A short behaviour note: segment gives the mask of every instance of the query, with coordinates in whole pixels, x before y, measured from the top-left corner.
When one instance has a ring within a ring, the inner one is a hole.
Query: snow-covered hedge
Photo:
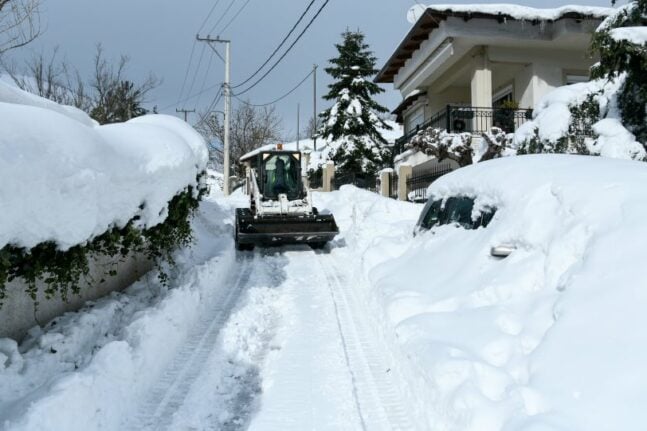
[[[200,189],[198,176],[205,170],[208,154],[202,137],[185,123],[174,117],[158,115],[140,117],[126,123],[100,126],[81,111],[53,103],[0,82],[0,120],[2,127],[0,138],[0,257],[0,300],[4,283],[7,277],[42,271],[42,262],[30,251],[45,248],[65,262],[64,251],[69,256],[91,241],[103,235],[103,242],[115,247],[126,232],[163,232],[162,224],[169,219],[169,207],[177,213],[170,215],[179,218],[194,206]],[[19,255],[32,260],[24,263],[15,262]],[[153,255],[162,254],[158,249]]]
[[[600,57],[600,62],[593,66],[591,73],[593,79],[589,82],[558,88],[545,96],[535,109],[533,121],[524,124],[515,134],[514,141],[521,153],[571,153],[599,155],[609,157],[647,161],[647,127],[645,121],[647,110],[647,80],[644,70],[647,63],[647,29],[644,25],[647,20],[647,0],[631,1],[618,9],[600,25],[593,37],[592,47]]]
[[[635,136],[623,126],[621,116],[617,106],[618,93],[623,84],[624,76],[612,80],[600,79],[557,88],[546,95],[536,107],[533,120],[523,124],[514,134],[514,145],[519,147],[520,153],[563,153],[586,154],[625,159],[644,160],[647,156],[643,145],[635,140]]]

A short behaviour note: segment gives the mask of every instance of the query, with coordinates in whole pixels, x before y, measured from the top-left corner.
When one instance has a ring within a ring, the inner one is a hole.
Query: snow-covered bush
[[[594,35],[592,47],[600,55],[600,61],[592,69],[592,81],[558,88],[545,96],[536,107],[533,121],[526,123],[516,131],[514,140],[521,154],[534,153],[561,153],[588,154],[647,161],[647,77],[644,72],[647,62],[647,27],[642,26],[647,22],[647,0],[638,0],[630,3],[620,8],[603,22]]]
[[[189,126],[177,118],[158,115],[140,117],[124,123],[100,127],[84,113],[74,108],[63,106],[0,83],[0,115],[3,133],[0,137],[0,199],[3,209],[0,213],[0,301],[4,297],[6,282],[21,276],[26,281],[33,297],[39,278],[46,282],[50,297],[58,293],[65,298],[69,290],[75,291],[80,277],[88,274],[88,263],[93,252],[125,257],[132,252],[143,252],[156,261],[168,257],[175,246],[187,243],[191,237],[188,219],[197,206],[202,188],[200,178],[206,166],[207,152],[203,139]]]
[[[475,151],[472,133],[449,133],[443,129],[429,128],[421,131],[407,144],[407,148],[435,157],[440,162],[448,159],[455,161],[460,166],[466,166],[478,162],[515,154],[516,152],[512,144],[512,134],[506,134],[501,128],[493,127],[490,132],[481,134],[481,146]]]

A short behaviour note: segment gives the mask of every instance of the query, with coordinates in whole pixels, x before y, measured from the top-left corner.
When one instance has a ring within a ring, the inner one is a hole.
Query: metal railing
[[[508,133],[516,131],[518,127],[532,118],[532,109],[494,108],[484,108],[461,105],[447,105],[444,110],[437,113],[424,123],[419,125],[414,129],[397,140],[393,148],[394,156],[400,154],[405,151],[405,147],[418,132],[430,128],[435,128],[445,130],[451,133],[461,133],[466,132],[476,134],[489,132],[492,127],[497,127]]]
[[[445,164],[442,165],[438,165],[432,168],[428,168],[423,170],[413,171],[412,175],[408,177],[406,182],[407,186],[407,195],[410,201],[427,201],[427,188],[436,180],[442,176],[452,171],[451,165]]]

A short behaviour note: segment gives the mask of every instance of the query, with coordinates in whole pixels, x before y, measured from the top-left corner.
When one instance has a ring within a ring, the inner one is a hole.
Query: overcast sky
[[[91,74],[95,44],[101,43],[109,57],[117,58],[121,53],[131,57],[129,72],[134,79],[142,79],[151,71],[164,82],[151,96],[151,106],[156,105],[165,113],[175,114],[175,107],[204,110],[214,98],[217,90],[206,92],[202,97],[177,105],[196,33],[205,20],[210,9],[218,2],[202,33],[206,33],[216,24],[232,1],[233,5],[217,27],[216,34],[247,0],[44,0],[43,18],[46,28],[44,35],[29,47],[12,53],[13,59],[19,62],[30,55],[30,51],[47,53],[58,45],[60,53],[86,76]],[[388,58],[411,26],[406,19],[406,11],[417,2],[410,0],[330,0],[329,4],[305,36],[271,75],[246,96],[254,103],[268,102],[283,94],[299,82],[315,63],[321,65],[318,83],[319,95],[323,94],[329,81],[322,69],[336,52],[333,44],[340,41],[340,34],[347,29],[364,31],[368,42],[378,58],[378,69]],[[232,83],[236,84],[253,72],[275,48],[305,8],[308,0],[250,0],[246,8],[221,36],[232,40]],[[308,83],[276,106],[283,118],[285,137],[296,134],[296,104],[301,102],[303,122],[312,116],[312,84]],[[212,54],[199,43],[195,48],[194,57],[184,95],[188,93],[202,48],[206,49],[201,67],[196,77],[191,93],[223,81],[225,66],[214,56],[208,76],[207,67]],[[399,103],[400,96],[389,87],[379,100],[391,110]],[[519,4],[537,7],[552,7],[569,4],[553,0],[521,0]],[[586,0],[588,5],[609,6],[610,0]],[[328,102],[319,101],[320,108],[327,108]],[[325,1],[317,0],[316,8]]]

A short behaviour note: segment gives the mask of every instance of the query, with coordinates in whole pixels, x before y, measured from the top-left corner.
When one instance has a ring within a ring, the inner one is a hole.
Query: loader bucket
[[[308,244],[316,248],[322,247],[336,236],[339,231],[333,216],[316,214],[308,215],[282,215],[255,217],[249,209],[237,209],[236,216],[236,245],[239,250],[251,249],[255,246],[277,246],[291,244]]]

